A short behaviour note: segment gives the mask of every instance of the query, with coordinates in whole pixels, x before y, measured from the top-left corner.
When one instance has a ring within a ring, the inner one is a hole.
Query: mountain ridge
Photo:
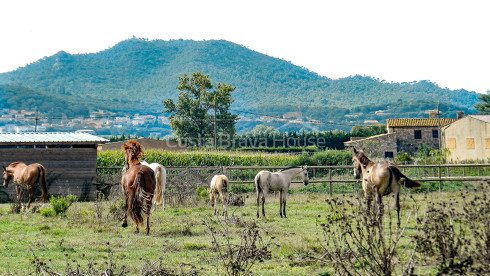
[[[4,99],[13,86],[18,91],[25,90],[64,99],[71,108],[79,104],[78,110],[83,113],[99,109],[118,113],[145,112],[160,112],[164,110],[161,101],[170,98],[177,99],[178,77],[195,72],[209,74],[213,84],[222,83],[231,84],[237,88],[232,95],[236,101],[232,107],[236,110],[244,110],[277,116],[300,109],[306,118],[318,120],[330,120],[336,122],[352,122],[344,116],[355,112],[364,114],[354,123],[360,123],[364,120],[384,119],[374,114],[375,110],[384,110],[388,113],[406,117],[424,117],[428,108],[435,109],[438,102],[445,110],[444,116],[452,116],[454,111],[461,110],[467,113],[474,112],[473,105],[478,102],[478,93],[463,90],[451,90],[426,80],[407,83],[388,83],[372,77],[356,75],[333,80],[287,61],[262,54],[226,40],[215,40],[197,41],[180,39],[167,41],[133,38],[122,41],[103,51],[87,54],[72,54],[62,51],[10,72],[0,74],[1,94]],[[4,100],[3,108],[25,108],[21,103]],[[41,112],[50,113],[61,113],[52,108]],[[37,103],[33,100],[31,106]],[[44,104],[45,109],[50,105]]]

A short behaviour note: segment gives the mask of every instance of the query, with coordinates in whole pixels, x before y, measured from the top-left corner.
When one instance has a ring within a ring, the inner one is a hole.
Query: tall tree
[[[490,92],[488,89],[486,94],[481,94],[478,98],[479,100],[483,102],[484,103],[479,103],[475,104],[475,108],[479,111],[480,114],[490,114]]]
[[[230,113],[229,109],[233,101],[231,94],[236,88],[231,85],[219,83],[215,87],[211,82],[208,75],[204,75],[200,72],[196,72],[189,76],[186,74],[179,78],[179,86],[176,87],[180,92],[176,103],[170,98],[163,102],[166,112],[170,113],[170,124],[176,135],[183,141],[193,145],[197,144],[200,147],[207,145],[206,140],[211,139],[216,142],[216,137],[223,136],[233,137],[236,131],[235,125],[239,117]]]

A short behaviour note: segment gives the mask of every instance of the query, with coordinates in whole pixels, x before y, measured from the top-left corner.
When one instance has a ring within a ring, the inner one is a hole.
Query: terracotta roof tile
[[[431,119],[416,118],[412,119],[387,119],[387,123],[388,127],[437,127],[438,125],[438,120],[440,120],[440,126],[444,126],[452,123],[456,121],[458,119],[454,118],[449,118]]]

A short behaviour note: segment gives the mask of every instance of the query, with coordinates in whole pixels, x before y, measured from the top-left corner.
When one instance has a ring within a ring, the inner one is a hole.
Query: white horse
[[[145,161],[142,161],[141,164],[149,167],[154,171],[155,175],[156,184],[154,194],[155,195],[154,200],[154,204],[162,204],[163,206],[163,210],[165,211],[165,197],[166,175],[166,171],[165,167],[160,164],[156,163],[152,163],[150,164]]]
[[[209,193],[210,198],[212,206],[214,207],[214,214],[216,215],[218,212],[217,201],[219,196],[220,199],[223,205],[223,215],[227,215],[226,203],[227,197],[227,193],[228,185],[229,181],[225,175],[215,175],[212,179],[211,181]]]
[[[257,218],[259,218],[259,206],[260,200],[262,203],[262,215],[265,216],[264,206],[265,202],[265,197],[269,191],[280,191],[280,207],[279,212],[280,216],[286,218],[286,210],[285,212],[287,193],[292,179],[297,176],[301,174],[304,185],[308,185],[308,177],[307,166],[301,167],[292,167],[284,169],[279,172],[260,171],[255,177],[255,181],[257,197]]]

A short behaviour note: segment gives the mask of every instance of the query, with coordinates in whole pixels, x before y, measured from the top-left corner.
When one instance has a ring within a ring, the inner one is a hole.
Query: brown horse
[[[129,214],[136,224],[135,234],[139,232],[139,227],[143,225],[143,212],[146,216],[146,234],[149,235],[150,230],[149,219],[155,187],[155,175],[152,169],[147,166],[141,165],[138,159],[139,157],[143,156],[142,148],[140,144],[133,140],[129,140],[121,147],[125,152],[125,164],[126,170],[122,178],[122,190],[125,196],[125,209],[126,211],[123,218],[122,227],[127,227],[127,214]]]
[[[28,209],[32,201],[33,195],[32,187],[39,185],[41,189],[41,195],[43,202],[46,202],[47,196],[47,192],[46,171],[44,167],[40,164],[36,163],[28,165],[22,162],[15,162],[6,167],[4,166],[3,178],[4,180],[4,187],[8,187],[9,183],[13,176],[13,182],[17,184],[16,188],[17,200],[20,204],[21,196],[21,189],[26,188],[29,194],[29,200],[27,206]]]
[[[223,215],[227,215],[227,210],[226,206],[227,196],[228,185],[229,181],[225,175],[215,175],[212,179],[210,186],[209,194],[212,206],[214,207],[214,214],[216,215],[218,212],[218,208],[217,203],[218,197],[219,197],[223,205]]]
[[[398,227],[400,227],[400,211],[399,194],[401,185],[411,189],[416,189],[422,186],[421,182],[414,181],[402,174],[395,164],[388,162],[375,163],[367,158],[362,150],[357,151],[354,147],[353,152],[354,175],[356,179],[360,179],[362,174],[362,185],[365,195],[365,196],[369,203],[371,202],[373,193],[378,204],[382,209],[382,197],[391,193],[395,194],[395,207],[397,211]]]

